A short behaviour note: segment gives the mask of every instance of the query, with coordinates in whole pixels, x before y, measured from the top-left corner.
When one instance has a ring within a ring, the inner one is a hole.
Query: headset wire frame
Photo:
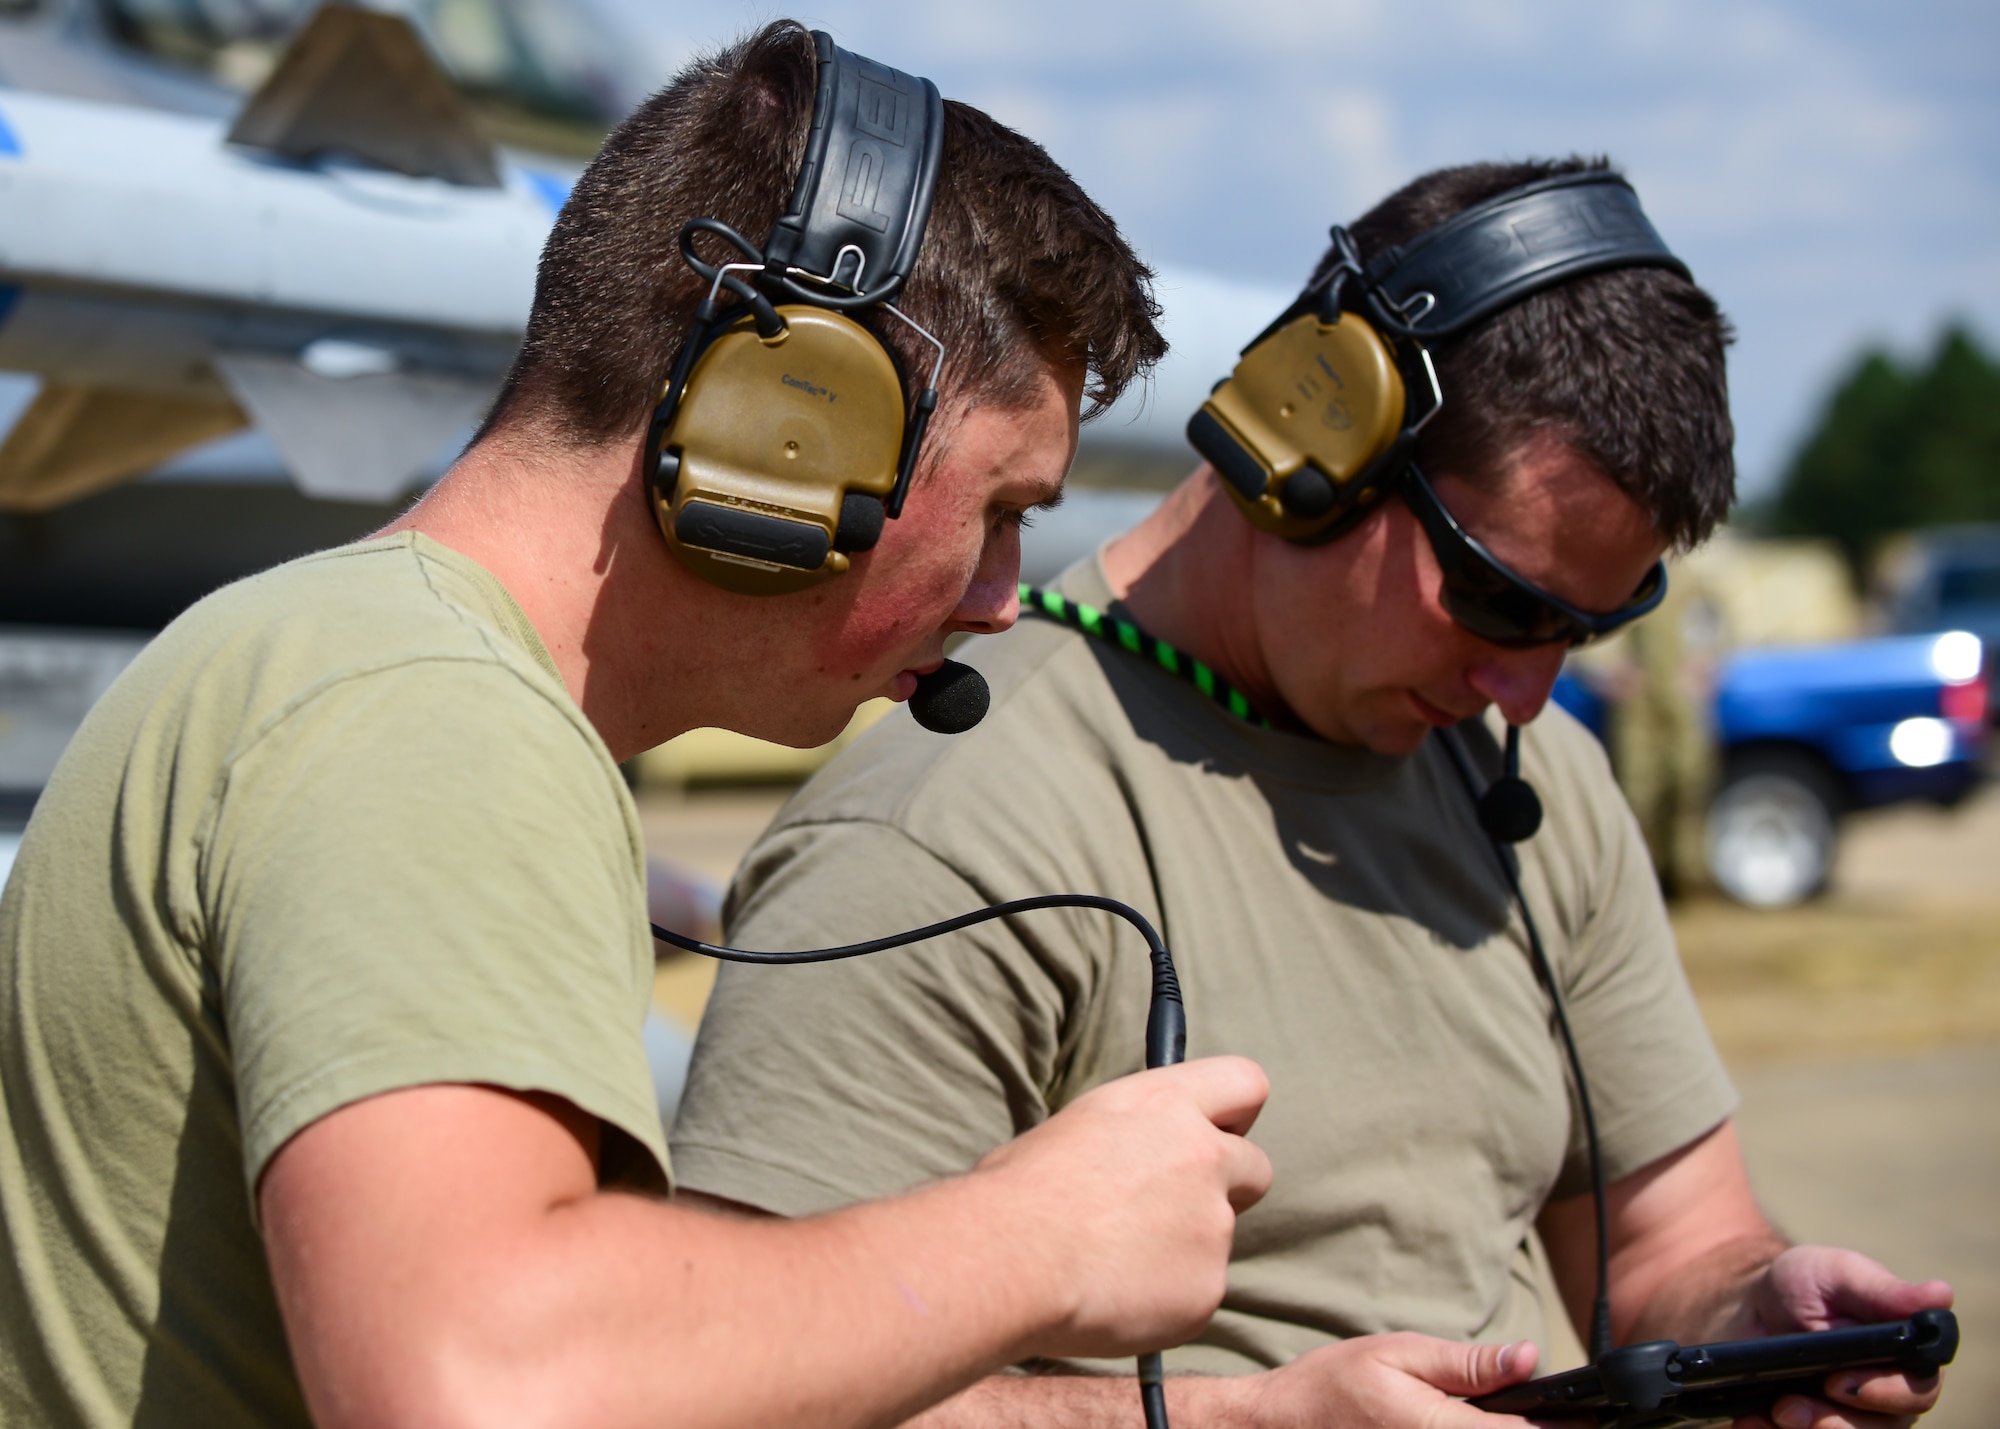
[[[714,218],[695,218],[684,225],[677,240],[680,254],[690,269],[711,285],[694,314],[694,324],[681,348],[652,421],[652,445],[663,446],[695,366],[711,332],[747,311],[761,339],[776,341],[787,327],[762,285],[781,284],[785,296],[845,314],[876,308],[906,325],[934,349],[931,370],[925,383],[910,399],[895,481],[883,504],[886,518],[897,519],[904,507],[930,419],[935,412],[947,349],[942,341],[892,302],[903,282],[896,278],[874,293],[837,291],[845,285],[799,268],[774,266],[764,251],[734,228]],[[711,264],[699,257],[693,242],[701,232],[716,235],[743,255],[743,261]],[[723,308],[718,299],[724,289],[738,299],[738,306]],[[739,275],[748,272],[760,275],[755,285]],[[800,279],[814,285],[806,290]]]

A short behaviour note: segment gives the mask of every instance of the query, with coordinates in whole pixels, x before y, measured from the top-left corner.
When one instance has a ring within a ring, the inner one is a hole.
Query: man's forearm
[[[1629,1301],[1628,1314],[1614,1316],[1621,1344],[1668,1338],[1690,1345],[1774,1333],[1774,1328],[1760,1324],[1749,1291],[1789,1243],[1773,1231],[1745,1235],[1712,1248],[1677,1269],[1673,1276],[1657,1282],[1642,1302]]]
[[[901,1199],[799,1224],[722,1222],[699,1216],[698,1234],[660,1236],[656,1222],[669,1207],[599,1200],[592,1209],[605,1223],[574,1238],[623,1267],[632,1295],[623,1310],[564,1334],[572,1351],[594,1362],[605,1377],[637,1374],[653,1381],[645,1398],[657,1405],[680,1404],[668,1421],[679,1424],[807,1423],[829,1425],[885,1424],[1020,1352],[1048,1329],[1054,1296],[1046,1269],[1020,1260],[1008,1268],[995,1255],[1010,1243],[1008,1198],[970,1179]],[[579,1364],[563,1381],[587,1385],[600,1375]],[[662,1292],[683,1302],[678,1313],[657,1308]],[[601,1295],[592,1295],[595,1310],[609,1309]]]
[[[1613,1338],[1620,1344],[1667,1338],[1689,1343],[1762,1333],[1747,1301],[1746,1290],[1789,1244],[1768,1223],[1752,1194],[1733,1125],[1726,1121],[1706,1135],[1610,1185],[1607,1202],[1611,1251],[1610,1283]],[[1596,1212],[1588,1195],[1547,1204],[1537,1224],[1565,1303],[1579,1329],[1588,1322],[1596,1283]]]
[[[330,1284],[384,1273],[383,1257],[323,1240],[278,1256],[275,1268],[302,1379],[317,1419],[332,1426],[423,1418],[440,1423],[509,1421],[606,1425],[668,1422],[688,1427],[801,1422],[852,1429],[893,1423],[937,1396],[1028,1352],[1047,1327],[1054,1298],[1046,1268],[1019,1254],[1006,1199],[971,1177],[895,1202],[801,1223],[727,1221],[628,1196],[584,1196],[533,1227],[497,1236],[481,1231],[491,1256],[451,1255],[457,1276],[404,1277],[400,1265],[385,1268],[403,1288],[393,1331],[368,1287]]]
[[[972,1173],[887,1201],[793,1223],[717,1217],[596,1188],[595,1120],[558,1098],[453,1084],[410,1088],[353,1103],[306,1127],[275,1156],[258,1189],[266,1247],[296,1366],[315,1420],[330,1429],[376,1423],[735,1426],[804,1423],[838,1429],[892,1425],[1001,1366],[1038,1355],[1099,1357],[1188,1339],[1220,1302],[1235,1213],[1268,1185],[1269,1162],[1242,1138],[1267,1086],[1255,1065],[1224,1057],[1110,1082],[986,1158]]]

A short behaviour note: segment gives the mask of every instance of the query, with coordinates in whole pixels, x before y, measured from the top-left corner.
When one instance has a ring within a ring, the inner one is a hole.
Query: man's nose
[[[1018,528],[1005,524],[989,536],[982,548],[979,563],[950,621],[951,630],[977,634],[997,634],[1011,628],[1019,616],[1019,566],[1020,544]]]
[[[1563,663],[1567,647],[1556,645],[1517,651],[1493,650],[1474,661],[1467,671],[1467,681],[1479,694],[1496,706],[1510,725],[1524,725],[1533,720],[1547,703]]]

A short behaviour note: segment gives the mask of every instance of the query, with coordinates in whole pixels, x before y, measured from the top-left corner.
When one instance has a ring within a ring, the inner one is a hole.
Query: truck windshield
[[[395,0],[379,7],[408,17],[464,91],[496,140],[586,156],[629,105],[633,88],[620,45],[581,0]],[[241,89],[255,88],[270,71],[289,40],[317,6],[319,0],[104,0],[106,17],[117,40],[154,57],[200,70],[219,82]]]
[[[1942,572],[1939,589],[1940,604],[1947,607],[1970,605],[2000,605],[2000,563],[1988,565],[1962,565],[1949,567]]]

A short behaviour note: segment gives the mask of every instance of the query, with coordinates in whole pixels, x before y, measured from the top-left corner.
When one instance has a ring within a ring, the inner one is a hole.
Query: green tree
[[[1964,328],[1952,325],[1943,334],[1928,364],[1905,365],[1881,350],[1868,351],[1832,393],[1819,421],[1790,462],[1766,521],[1773,534],[1823,536],[1839,542],[1858,576],[1875,546],[1890,533],[1924,526],[2000,519],[2000,367]]]

